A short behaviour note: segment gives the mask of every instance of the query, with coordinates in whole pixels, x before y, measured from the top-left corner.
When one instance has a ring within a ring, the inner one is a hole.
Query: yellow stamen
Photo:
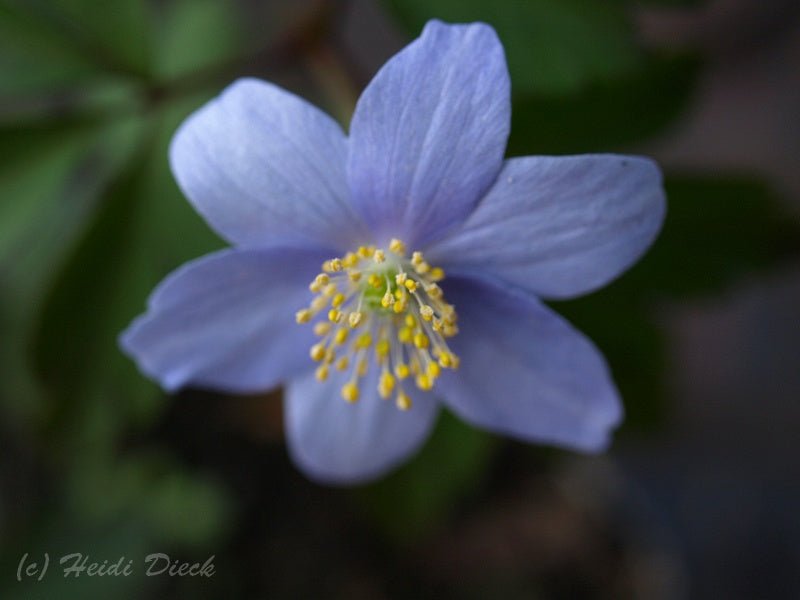
[[[402,391],[398,391],[396,399],[396,404],[397,408],[403,411],[407,411],[411,408],[412,404],[410,397]]]
[[[389,250],[399,256],[403,256],[406,250],[405,245],[403,242],[393,237],[389,244]]]
[[[312,323],[314,333],[321,339],[310,348],[310,357],[319,364],[314,373],[319,381],[328,380],[332,368],[341,371],[352,370],[349,381],[341,387],[342,397],[349,402],[358,401],[360,394],[359,384],[371,368],[380,369],[376,391],[381,398],[390,398],[394,393],[397,409],[408,410],[412,401],[402,386],[413,376],[413,385],[426,392],[432,389],[444,368],[457,368],[459,361],[449,348],[446,339],[458,333],[456,309],[445,301],[443,289],[436,283],[444,278],[444,270],[428,263],[420,252],[413,252],[407,259],[407,249],[401,240],[393,238],[385,248],[366,245],[339,258],[328,259],[308,287],[315,294],[309,305],[295,312],[295,319],[299,324]],[[350,331],[363,326],[362,334],[351,336]]]
[[[348,382],[342,387],[341,392],[342,397],[349,403],[355,403],[359,398],[359,389],[357,385],[353,382]]]

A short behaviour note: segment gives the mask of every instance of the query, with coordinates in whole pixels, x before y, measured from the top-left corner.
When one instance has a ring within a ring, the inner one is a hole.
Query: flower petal
[[[363,239],[359,223],[349,204],[345,170],[347,141],[340,127],[329,117],[305,101],[269,83],[253,79],[242,79],[229,86],[223,93],[190,116],[177,131],[170,149],[171,165],[179,185],[197,210],[220,235],[232,243],[250,247],[286,245],[290,246],[327,245],[338,249],[350,247],[355,239]]]
[[[316,252],[285,250],[225,250],[188,263],[167,277],[152,294],[145,314],[137,318],[121,336],[120,343],[142,370],[168,390],[174,390],[188,384],[237,392],[261,391],[276,385],[286,378],[313,367],[308,354],[314,339],[310,327],[297,325],[294,313],[312,298],[307,286],[324,258]]]
[[[451,347],[462,361],[457,371],[445,370],[439,381],[445,403],[460,417],[478,426],[527,441],[542,442],[587,451],[599,451],[608,444],[610,430],[620,422],[622,415],[620,400],[603,357],[589,340],[561,318],[530,296],[521,294],[514,295],[482,283],[448,278],[447,294],[458,308],[460,333],[452,339]]]
[[[360,384],[361,398],[354,404],[347,403],[339,394],[350,373],[332,371],[330,379],[322,384],[311,374],[290,382],[285,393],[285,418],[289,449],[295,462],[307,476],[322,483],[345,484],[364,482],[377,478],[405,460],[420,447],[429,434],[438,413],[438,403],[433,395],[407,390],[414,404],[407,412],[397,409],[391,400],[380,399],[377,393],[378,368],[373,364]]]
[[[501,168],[510,125],[510,84],[502,47],[492,28],[484,24],[451,25],[431,20],[418,38],[383,66],[359,99],[351,124],[350,135],[351,141],[347,172],[355,206],[380,242],[398,236],[415,248],[467,216],[483,193],[489,188]]]
[[[479,270],[488,275],[493,275],[543,297],[566,298],[581,295],[605,285],[632,265],[652,243],[661,227],[665,212],[665,198],[659,169],[655,163],[645,158],[612,155],[585,155],[564,157],[527,157],[508,160],[493,187],[458,231],[426,252],[428,257],[453,272]]]

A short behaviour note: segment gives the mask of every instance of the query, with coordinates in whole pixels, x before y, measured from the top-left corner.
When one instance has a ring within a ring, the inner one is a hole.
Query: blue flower
[[[623,411],[605,361],[593,344],[539,300],[577,297],[605,285],[635,262],[655,238],[664,217],[665,201],[659,168],[648,159],[614,155],[503,158],[510,125],[510,84],[502,47],[492,28],[484,24],[450,25],[432,20],[419,37],[383,66],[359,99],[347,137],[332,119],[301,99],[267,82],[240,79],[186,120],[175,135],[169,156],[179,185],[198,212],[232,247],[186,264],[166,278],[151,295],[147,310],[122,335],[121,344],[144,372],[170,391],[188,385],[247,393],[285,384],[285,425],[291,457],[306,474],[320,482],[351,483],[378,477],[410,456],[428,436],[442,403],[468,423],[523,440],[589,451],[603,450]]]

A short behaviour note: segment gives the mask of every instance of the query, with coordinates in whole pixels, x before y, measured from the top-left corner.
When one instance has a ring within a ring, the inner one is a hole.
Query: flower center
[[[427,263],[421,252],[413,252],[408,259],[404,243],[394,238],[385,250],[365,245],[343,257],[327,260],[308,288],[316,294],[309,306],[296,312],[296,321],[302,324],[314,322],[314,332],[322,339],[310,348],[311,359],[320,363],[315,373],[319,382],[327,379],[332,368],[342,371],[350,371],[350,377],[341,390],[342,397],[349,402],[356,402],[360,396],[359,383],[370,367],[370,353],[374,353],[375,362],[380,370],[377,391],[386,400],[394,394],[396,406],[402,410],[410,409],[411,401],[403,386],[405,380],[412,377],[416,386],[423,391],[431,390],[443,368],[458,368],[459,358],[448,348],[446,339],[458,333],[456,309],[445,301],[442,290],[437,283],[444,278],[444,271]]]

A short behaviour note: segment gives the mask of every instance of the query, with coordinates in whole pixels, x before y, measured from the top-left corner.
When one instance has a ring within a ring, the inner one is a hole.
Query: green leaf
[[[668,212],[662,232],[646,259],[627,276],[628,284],[648,291],[651,295],[681,297],[718,292],[742,277],[800,253],[800,221],[791,217],[780,200],[768,186],[756,179],[691,176],[687,177],[672,176],[667,179]]]
[[[417,35],[427,20],[437,18],[451,22],[483,21],[494,26],[505,48],[514,90],[518,93],[540,93],[563,94],[580,90],[590,83],[617,78],[635,70],[641,59],[640,52],[633,39],[625,4],[617,1],[597,0],[473,0],[385,0],[413,36]]]
[[[494,439],[489,434],[475,429],[443,411],[433,434],[421,451],[415,458],[388,477],[360,491],[359,495],[365,510],[385,534],[402,543],[412,542],[424,533],[428,533],[457,506],[458,501],[479,484],[492,453]]]
[[[109,70],[123,72],[137,76],[145,76],[148,71],[150,60],[149,52],[151,19],[148,2],[141,0],[117,0],[110,2],[103,0],[1,0],[9,11],[37,22],[40,29],[63,39],[68,39],[72,48],[94,64]]]
[[[5,200],[0,206],[0,322],[4,333],[0,348],[0,396],[3,410],[30,417],[41,408],[37,385],[31,374],[30,356],[26,351],[30,340],[33,318],[41,307],[42,297],[68,250],[82,231],[96,206],[99,190],[125,158],[136,124],[135,120],[122,121],[107,128],[92,120],[78,118],[53,122],[43,121],[0,128],[0,192]]]
[[[90,456],[77,457],[69,471],[70,477],[67,490],[71,512],[79,519],[97,523],[123,520],[140,523],[148,530],[148,536],[154,544],[169,545],[179,544],[192,545],[206,543],[222,533],[230,514],[229,499],[216,483],[190,472],[165,454],[152,450],[145,450],[120,457],[116,456],[112,448],[96,448]]]
[[[68,84],[78,84],[95,76],[98,68],[90,58],[73,45],[68,35],[49,27],[34,16],[17,8],[10,8],[5,1],[0,4],[0,94],[5,95],[30,92],[34,90],[64,87]]]
[[[156,390],[118,349],[117,337],[133,318],[144,309],[145,300],[152,289],[165,274],[186,260],[201,255],[221,245],[179,192],[169,171],[167,160],[167,144],[177,124],[189,111],[187,104],[183,104],[158,117],[136,157],[105,193],[103,203],[81,243],[70,258],[54,286],[44,309],[34,347],[37,368],[52,397],[51,425],[56,431],[86,443],[99,435],[101,439],[119,423],[125,424],[136,418],[150,419],[158,406]]]
[[[594,84],[575,94],[567,96],[521,95],[514,97],[513,122],[508,152],[513,155],[540,154],[564,154],[607,151],[617,150],[624,145],[650,137],[666,128],[686,108],[700,70],[700,63],[692,57],[661,57],[651,56],[643,63],[642,68],[615,80]]]
[[[231,2],[223,0],[176,0],[164,5],[158,22],[156,52],[159,59],[154,66],[156,76],[165,80],[181,75],[220,65],[232,59],[248,45],[240,21],[241,15],[234,11],[234,6]]]

